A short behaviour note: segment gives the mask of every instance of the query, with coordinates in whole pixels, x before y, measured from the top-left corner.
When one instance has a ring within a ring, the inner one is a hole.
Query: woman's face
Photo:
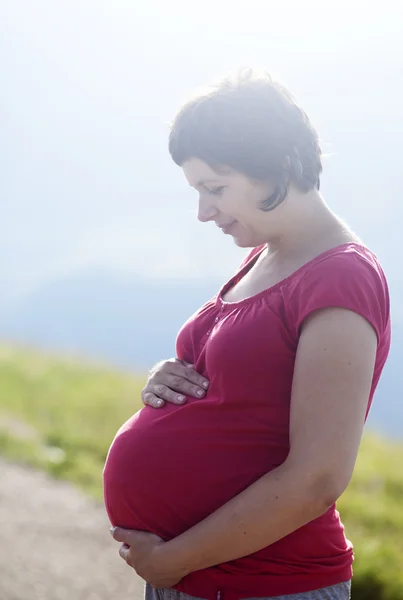
[[[245,175],[229,168],[213,169],[198,158],[192,158],[185,162],[182,166],[186,178],[191,186],[199,192],[199,202],[198,219],[203,222],[212,221],[226,234],[232,235],[236,244],[241,247],[254,247],[267,242],[270,237],[270,223],[274,225],[272,213],[266,213],[260,209],[261,203],[271,195],[273,189],[268,182],[264,182],[252,180]]]

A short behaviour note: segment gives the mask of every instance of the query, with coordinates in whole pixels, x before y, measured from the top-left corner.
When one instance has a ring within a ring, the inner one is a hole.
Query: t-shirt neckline
[[[265,295],[274,291],[297,276],[306,269],[333,252],[342,250],[344,248],[351,246],[365,250],[369,250],[364,246],[356,242],[350,241],[335,246],[317,255],[302,265],[292,273],[278,282],[256,294],[240,300],[232,302],[225,301],[223,298],[224,293],[230,289],[235,283],[241,280],[254,265],[267,247],[266,243],[255,253],[249,259],[221,288],[217,295],[217,302],[220,306],[221,310],[230,309],[254,302]]]

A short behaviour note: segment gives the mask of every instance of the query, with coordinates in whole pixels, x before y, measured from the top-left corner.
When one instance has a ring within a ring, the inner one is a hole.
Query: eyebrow
[[[220,180],[216,179],[202,179],[197,182],[198,187],[199,186],[202,186],[206,184],[207,183],[220,183]]]
[[[197,187],[202,187],[207,184],[216,183],[221,183],[220,180],[216,179],[202,179],[200,180],[194,184],[193,183],[189,183],[190,187],[199,188]]]

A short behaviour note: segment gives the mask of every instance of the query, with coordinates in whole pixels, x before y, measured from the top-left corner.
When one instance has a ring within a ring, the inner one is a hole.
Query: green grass
[[[0,453],[11,459],[30,464],[45,470],[54,476],[70,481],[98,500],[102,499],[102,471],[108,448],[119,426],[141,406],[140,393],[145,377],[137,377],[73,360],[58,358],[18,348],[0,347]],[[338,504],[347,535],[354,543],[356,555],[353,584],[353,600],[403,600],[403,444],[395,444],[369,433],[363,440],[352,481]]]
[[[392,443],[372,434],[365,436],[361,446],[354,474],[350,484],[338,503],[338,509],[346,528],[347,537],[352,540],[355,550],[353,589],[352,600],[403,600],[403,444]]]
[[[0,452],[9,458],[19,460],[43,469],[55,476],[75,483],[96,498],[101,499],[101,473],[109,446],[119,426],[141,407],[140,392],[144,383],[144,378],[138,378],[103,368],[84,365],[78,361],[56,358],[15,348],[0,348]]]

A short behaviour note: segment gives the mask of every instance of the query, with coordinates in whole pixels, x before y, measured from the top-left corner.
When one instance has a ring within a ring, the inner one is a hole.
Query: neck
[[[314,190],[307,194],[296,193],[286,199],[282,217],[281,234],[268,241],[269,254],[274,258],[282,260],[318,253],[341,243],[354,239],[354,235],[348,228],[327,206],[318,191]]]

